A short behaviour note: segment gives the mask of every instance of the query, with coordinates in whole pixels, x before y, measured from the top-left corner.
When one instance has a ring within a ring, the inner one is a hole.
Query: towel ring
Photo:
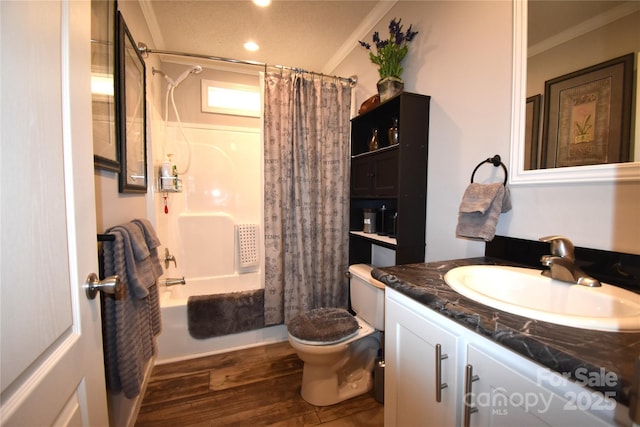
[[[486,163],[490,163],[494,165],[495,167],[502,166],[502,167],[504,171],[505,177],[503,185],[506,186],[508,178],[508,172],[506,167],[502,161],[500,155],[496,154],[496,155],[481,162],[476,166],[472,173],[470,182],[473,183],[474,177],[475,174],[479,167]]]

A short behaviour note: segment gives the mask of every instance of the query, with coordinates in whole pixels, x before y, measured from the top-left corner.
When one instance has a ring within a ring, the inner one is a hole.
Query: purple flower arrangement
[[[403,68],[401,64],[409,49],[408,45],[418,33],[417,31],[412,31],[412,24],[407,30],[405,34],[402,29],[401,19],[397,20],[394,17],[389,24],[389,38],[385,40],[381,40],[378,32],[374,32],[372,40],[375,45],[377,53],[371,52],[371,44],[359,40],[359,44],[369,50],[369,54],[371,62],[377,65],[380,78],[392,77],[401,78]]]

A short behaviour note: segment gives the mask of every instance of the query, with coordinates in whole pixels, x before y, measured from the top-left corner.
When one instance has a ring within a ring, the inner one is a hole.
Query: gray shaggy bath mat
[[[194,338],[201,339],[238,333],[263,328],[264,324],[264,289],[221,294],[194,296],[189,297],[187,302],[188,318],[188,327],[190,335]]]

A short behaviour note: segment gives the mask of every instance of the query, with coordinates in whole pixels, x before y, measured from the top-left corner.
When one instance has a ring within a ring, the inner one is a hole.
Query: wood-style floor
[[[383,426],[383,405],[375,400],[371,392],[335,405],[324,407],[316,407],[304,401],[299,394],[302,375],[302,363],[288,342],[274,344],[158,366],[154,367],[141,407],[136,426],[290,426]]]

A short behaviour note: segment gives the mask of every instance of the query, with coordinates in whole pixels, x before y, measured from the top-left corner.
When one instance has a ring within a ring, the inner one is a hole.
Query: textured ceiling
[[[190,1],[142,0],[147,5],[145,15],[153,13],[157,27],[151,29],[156,49],[185,52],[296,67],[312,71],[329,72],[326,65],[335,62],[342,49],[357,47],[357,40],[371,28],[363,28],[375,24],[395,2],[363,1],[274,1],[269,7],[261,8],[246,0],[228,1]],[[242,45],[251,39],[262,47],[256,52],[247,52]]]

